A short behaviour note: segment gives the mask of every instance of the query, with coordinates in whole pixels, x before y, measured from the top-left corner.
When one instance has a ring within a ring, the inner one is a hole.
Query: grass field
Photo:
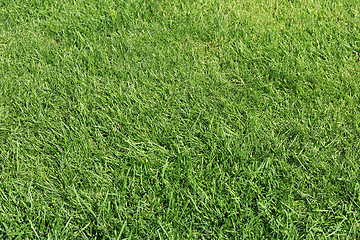
[[[0,5],[0,239],[315,239],[360,239],[360,0],[354,0],[126,0],[1,0]]]

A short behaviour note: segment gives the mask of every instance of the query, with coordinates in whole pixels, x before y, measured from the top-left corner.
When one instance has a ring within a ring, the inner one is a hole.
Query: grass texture
[[[358,239],[360,230],[360,0],[124,0],[1,0],[0,5],[0,239]]]

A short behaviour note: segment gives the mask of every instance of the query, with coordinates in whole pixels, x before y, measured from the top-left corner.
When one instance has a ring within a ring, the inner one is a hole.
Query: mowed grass
[[[0,239],[304,239],[359,239],[360,221],[360,2],[356,0],[226,0],[74,0],[70,1],[40,0],[1,0],[0,5]]]

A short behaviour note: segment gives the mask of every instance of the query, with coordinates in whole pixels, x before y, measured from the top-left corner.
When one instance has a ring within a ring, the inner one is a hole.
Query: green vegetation
[[[242,1],[228,0],[71,0],[1,0],[0,5],[0,239],[7,239],[234,239],[296,239],[359,238],[360,224],[360,0],[246,0]]]

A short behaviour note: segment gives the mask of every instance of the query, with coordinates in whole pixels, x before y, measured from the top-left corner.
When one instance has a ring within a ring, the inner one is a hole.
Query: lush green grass
[[[47,238],[52,239],[147,239],[240,239],[359,238],[360,225],[360,0],[246,0],[242,1],[228,0],[77,0],[67,1],[45,0],[1,0],[0,5],[0,238],[19,239]]]

